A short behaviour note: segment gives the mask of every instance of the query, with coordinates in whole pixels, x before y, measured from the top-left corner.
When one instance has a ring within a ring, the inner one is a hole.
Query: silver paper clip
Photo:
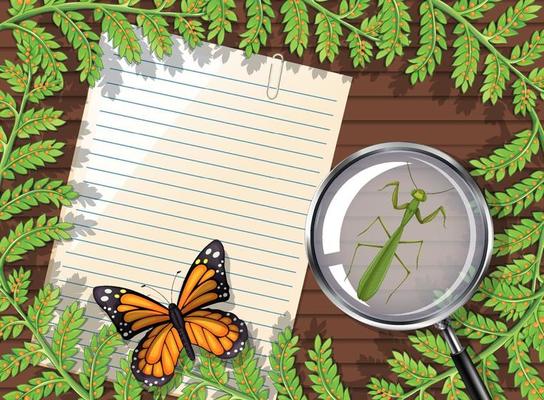
[[[278,54],[274,54],[272,58],[281,60],[281,63],[279,76],[276,87],[271,87],[271,81],[274,65],[273,63],[270,68],[268,81],[267,86],[267,97],[272,100],[273,100],[278,96],[280,89],[280,87],[282,76],[284,65],[284,59],[282,55],[283,54],[276,53]],[[270,92],[272,88],[274,91],[272,96]]]

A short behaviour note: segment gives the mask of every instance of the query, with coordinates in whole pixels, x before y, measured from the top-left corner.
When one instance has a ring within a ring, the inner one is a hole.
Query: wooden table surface
[[[482,80],[478,79],[470,93],[460,95],[451,82],[451,52],[448,53],[432,79],[413,87],[404,73],[408,58],[414,56],[416,48],[412,45],[403,59],[397,59],[387,70],[381,62],[374,61],[362,72],[353,68],[345,48],[334,64],[321,64],[311,50],[306,53],[302,60],[290,55],[284,45],[280,18],[276,17],[273,26],[273,34],[268,45],[260,52],[266,56],[280,52],[289,60],[354,76],[334,159],[335,164],[350,154],[366,146],[386,141],[411,141],[434,146],[448,153],[468,167],[468,160],[488,153],[509,139],[513,133],[530,126],[529,122],[515,118],[511,109],[511,91],[495,106],[482,105],[477,92]],[[309,347],[316,333],[333,338],[334,355],[346,384],[350,387],[352,398],[369,398],[364,388],[370,376],[377,375],[392,378],[386,361],[393,350],[411,351],[406,333],[380,331],[363,325],[350,318],[333,306],[320,290],[310,272],[307,275],[295,323],[295,332],[301,336],[303,348]],[[45,176],[67,179],[88,88],[79,82],[78,73],[70,72],[65,75],[66,89],[46,103],[64,111],[67,122],[54,137],[67,143],[65,154],[58,163],[41,170],[32,176],[38,177]],[[40,287],[45,277],[51,246],[30,254],[20,265],[33,268],[33,292]],[[519,393],[513,386],[513,380],[507,373],[506,355],[500,351],[501,376],[508,399],[519,399]],[[0,32],[0,59],[15,59],[14,42],[8,32]],[[0,383],[0,394],[4,394],[16,385],[26,381],[38,372],[38,368],[31,368],[16,378]],[[239,6],[239,22],[225,44],[235,48],[246,17]],[[544,28],[544,18],[542,14],[538,19],[531,21],[519,37],[519,41],[527,39],[533,31]],[[62,39],[63,50],[69,54],[68,68],[73,71],[77,65],[75,56]],[[21,345],[21,340],[11,340],[0,343],[0,353],[5,353],[9,348]],[[16,218],[6,223],[2,222],[0,229],[2,235],[21,219]],[[48,31],[57,34],[56,28],[48,18],[40,17]],[[8,0],[1,0],[0,5],[0,18],[6,18]],[[409,0],[412,16],[417,22],[417,1]],[[39,215],[42,211],[51,213],[51,208],[40,208],[24,217]],[[412,23],[413,43],[417,43],[417,25]],[[273,7],[278,15],[281,2],[273,1]],[[498,13],[489,13],[482,21],[486,23]],[[507,0],[499,8],[503,10],[515,1]],[[529,167],[542,168],[543,164],[541,159]],[[497,224],[498,229],[513,220],[507,219]],[[453,24],[448,24],[447,31],[452,38]],[[72,393],[62,397],[68,399],[77,398]],[[310,47],[315,49],[315,38],[311,38]],[[503,45],[503,50],[510,53],[509,45]],[[494,265],[505,260],[494,260]],[[443,398],[437,391],[436,398]],[[305,386],[310,383],[304,377]]]

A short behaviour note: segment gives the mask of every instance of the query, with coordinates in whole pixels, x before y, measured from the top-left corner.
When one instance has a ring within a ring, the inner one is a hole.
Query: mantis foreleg
[[[381,189],[379,190],[383,190],[387,187],[392,186],[395,188],[392,195],[392,204],[395,209],[400,210],[405,209],[407,208],[409,203],[405,203],[400,205],[398,205],[399,182],[398,181],[394,181],[387,184]]]
[[[420,224],[425,224],[431,222],[437,216],[439,212],[442,214],[443,218],[443,225],[445,228],[446,219],[446,215],[445,210],[443,206],[440,206],[435,210],[431,213],[425,217],[422,217],[421,213],[418,207],[415,214],[417,219]]]

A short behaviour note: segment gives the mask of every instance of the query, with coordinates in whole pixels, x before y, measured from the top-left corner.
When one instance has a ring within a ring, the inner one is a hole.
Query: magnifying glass
[[[431,147],[408,143],[386,143],[369,147],[352,155],[335,167],[320,187],[312,202],[306,228],[306,246],[312,270],[321,288],[335,305],[352,317],[374,327],[393,330],[412,330],[434,325],[439,329],[450,347],[452,358],[466,387],[467,394],[474,400],[486,400],[491,398],[476,369],[448,322],[448,317],[469,300],[479,284],[488,266],[492,251],[493,230],[491,217],[481,192],[467,171],[451,157]]]

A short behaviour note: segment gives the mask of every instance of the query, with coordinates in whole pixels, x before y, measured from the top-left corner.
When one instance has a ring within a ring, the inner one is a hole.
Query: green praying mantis
[[[400,244],[415,244],[419,246],[416,258],[416,270],[419,266],[419,260],[424,240],[403,240],[402,236],[406,226],[415,217],[420,224],[426,224],[432,222],[438,214],[442,213],[444,229],[446,225],[446,213],[444,207],[440,206],[428,215],[423,217],[420,210],[420,204],[426,201],[428,196],[447,192],[453,188],[437,192],[427,192],[416,185],[410,169],[410,164],[406,163],[409,175],[414,187],[411,193],[412,199],[408,202],[399,205],[399,181],[394,181],[387,184],[380,190],[384,190],[388,187],[394,187],[392,195],[392,207],[397,210],[405,210],[402,219],[398,227],[391,234],[380,216],[376,217],[366,228],[357,235],[357,241],[347,276],[349,276],[359,250],[363,247],[380,249],[365,271],[358,284],[357,295],[360,300],[367,301],[375,295],[382,284],[394,258],[399,262],[406,272],[405,276],[388,297],[386,303],[391,297],[409,277],[411,271],[397,254],[397,250]],[[388,238],[383,245],[358,241],[360,237],[370,230],[376,222],[380,224]]]

